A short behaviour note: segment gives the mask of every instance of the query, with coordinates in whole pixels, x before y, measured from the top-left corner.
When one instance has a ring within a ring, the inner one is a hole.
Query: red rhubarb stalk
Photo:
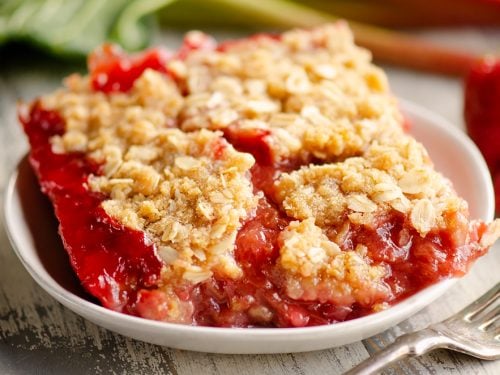
[[[496,194],[496,212],[500,215],[500,59],[490,58],[485,58],[473,66],[465,82],[465,97],[464,114],[469,135],[473,139],[480,149],[484,156],[492,175]]]
[[[412,0],[357,0],[353,1],[339,0],[293,0],[308,6],[328,13],[355,21],[386,27],[396,27],[400,28],[417,27],[469,26],[500,26],[500,1],[496,0],[440,0],[434,1]]]
[[[357,22],[349,22],[357,44],[369,49],[378,60],[414,69],[449,75],[462,76],[466,75],[472,65],[479,57],[466,51],[461,51],[440,46],[412,36]],[[218,0],[217,2],[231,7],[247,14],[249,18],[257,18],[271,25],[282,27],[302,27],[309,28],[324,23],[336,21],[339,19],[328,13],[319,11],[303,5],[283,0],[252,1],[238,0]]]

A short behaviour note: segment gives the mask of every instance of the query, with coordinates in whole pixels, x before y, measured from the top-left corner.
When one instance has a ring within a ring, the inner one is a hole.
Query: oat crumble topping
[[[341,305],[350,305],[356,301],[363,306],[370,306],[380,300],[386,299],[392,292],[382,279],[388,275],[383,266],[372,266],[370,260],[366,255],[366,246],[358,245],[355,251],[342,251],[337,243],[330,241],[320,228],[314,224],[314,219],[310,218],[302,221],[293,221],[280,235],[281,248],[278,263],[285,271],[287,293],[291,298],[303,300],[317,300],[321,302],[332,302]]]
[[[313,218],[318,226],[323,227],[338,225],[347,219],[354,224],[365,225],[375,225],[377,216],[383,216],[393,209],[409,216],[412,226],[423,236],[433,229],[437,229],[446,225],[443,216],[448,212],[467,211],[467,203],[457,196],[448,180],[434,169],[423,146],[409,136],[400,133],[397,139],[385,138],[374,142],[361,157],[349,158],[343,162],[320,165],[310,165],[288,174],[282,174],[276,183],[276,196],[289,216],[302,220]]]
[[[91,178],[88,185],[91,190],[107,194],[110,199],[103,201],[102,206],[109,215],[128,227],[145,231],[156,243],[159,254],[166,264],[165,277],[177,277],[195,283],[205,280],[214,273],[231,278],[239,277],[241,272],[232,255],[237,231],[256,205],[259,197],[253,193],[248,173],[255,161],[250,154],[238,152],[222,138],[221,133],[204,129],[188,133],[167,126],[174,118],[182,99],[173,83],[161,74],[148,69],[136,82],[130,94],[119,93],[108,95],[91,91],[86,78],[71,76],[67,81],[68,90],[62,90],[43,99],[43,106],[58,110],[66,121],[67,130],[63,136],[54,136],[51,141],[55,152],[86,152],[93,159],[103,163],[103,175]]]
[[[284,33],[280,41],[265,36],[229,44],[221,51],[194,51],[183,60],[173,60],[169,65],[178,75],[187,92],[186,102],[180,113],[180,128],[186,131],[197,129],[251,128],[266,129],[271,133],[267,140],[276,160],[288,157],[308,158],[313,157],[323,160],[332,160],[360,154],[370,142],[381,134],[388,133],[400,128],[401,118],[395,99],[390,95],[385,74],[371,63],[371,56],[367,51],[354,45],[352,34],[345,25],[338,23],[309,31],[296,30]]]

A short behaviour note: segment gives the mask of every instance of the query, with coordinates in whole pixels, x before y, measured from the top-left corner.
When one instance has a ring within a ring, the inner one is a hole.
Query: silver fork
[[[425,329],[400,336],[393,343],[360,364],[348,371],[343,375],[365,375],[374,374],[390,364],[406,357],[420,356],[434,349],[444,348],[464,353],[485,360],[493,360],[500,359],[500,327],[494,324],[500,317],[500,307],[498,303],[500,296],[500,282],[481,297],[445,321],[431,325]]]

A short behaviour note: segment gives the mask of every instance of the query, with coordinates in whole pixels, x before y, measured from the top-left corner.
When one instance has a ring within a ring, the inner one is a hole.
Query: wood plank
[[[307,374],[324,374],[327,369],[330,374],[340,374],[350,368],[354,364],[369,356],[361,343],[356,343],[338,348],[327,350],[306,353],[263,355],[243,355],[237,356],[196,353],[184,351],[177,351],[173,353],[179,374],[195,374],[199,373],[222,374],[290,374],[300,375]]]

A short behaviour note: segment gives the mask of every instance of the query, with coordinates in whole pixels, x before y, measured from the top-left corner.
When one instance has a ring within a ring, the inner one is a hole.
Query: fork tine
[[[496,339],[500,341],[500,327],[496,327],[494,332],[495,338]]]
[[[455,315],[461,315],[465,320],[470,321],[475,317],[481,312],[483,311],[495,301],[499,298],[500,294],[500,283],[497,284],[476,301],[467,306]]]
[[[498,306],[489,312],[483,317],[480,319],[481,321],[480,325],[478,327],[479,329],[484,330],[488,329],[496,320],[500,319],[500,307]]]

